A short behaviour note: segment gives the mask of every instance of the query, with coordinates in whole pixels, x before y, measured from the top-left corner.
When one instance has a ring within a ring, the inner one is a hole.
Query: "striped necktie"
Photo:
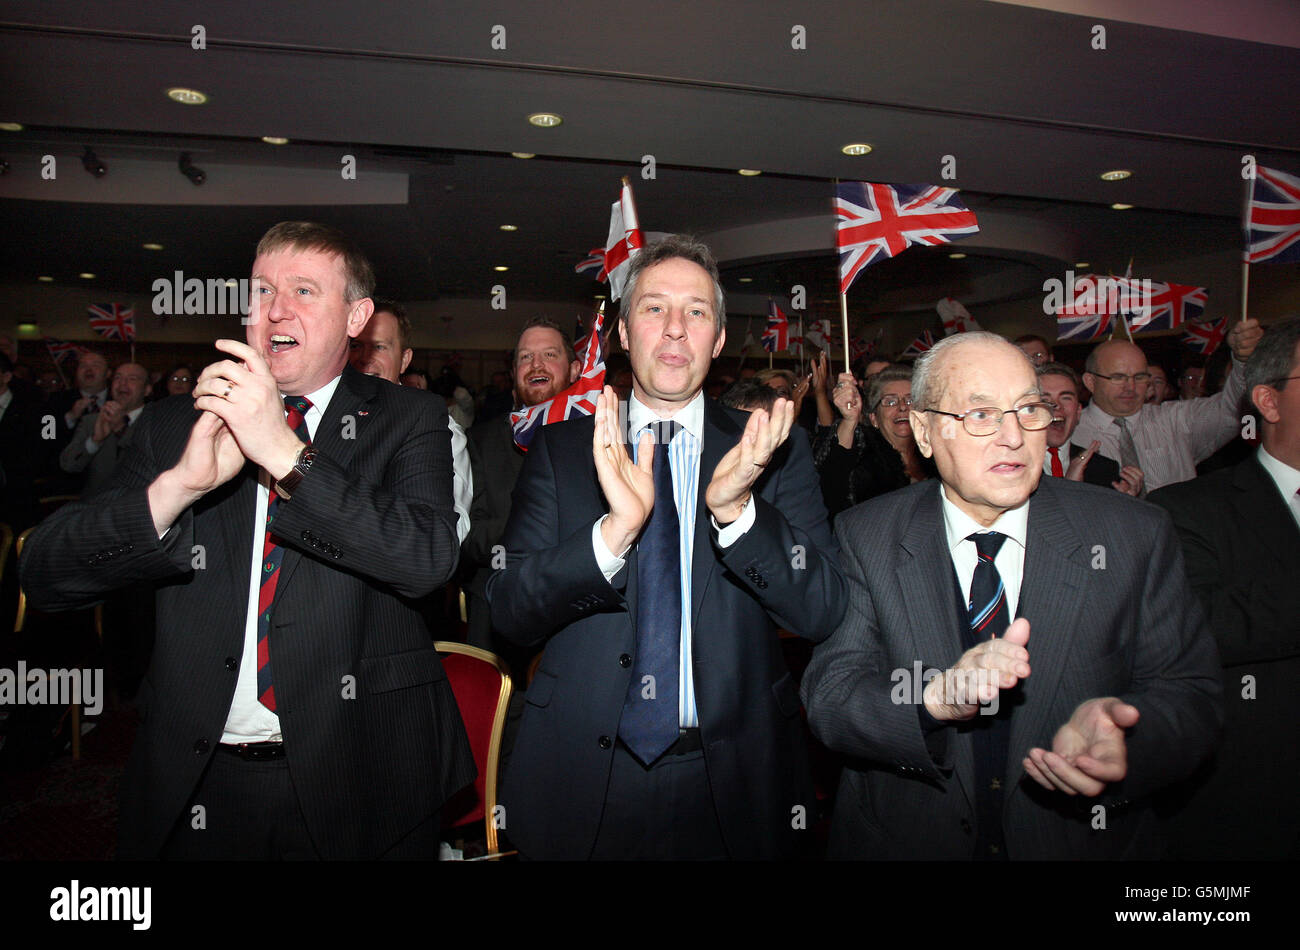
[[[995,716],[977,715],[971,725],[974,760],[977,827],[974,856],[978,860],[1005,860],[1007,856],[1002,824],[1003,790],[1009,739],[1010,694],[1003,692],[999,698],[999,714]],[[1011,623],[1004,584],[994,561],[1007,536],[996,532],[971,534],[969,538],[976,546],[978,559],[972,580],[964,648],[969,649],[994,635],[1001,637]]]
[[[679,691],[681,624],[680,528],[673,488],[668,446],[682,425],[672,421],[658,421],[649,425],[655,442],[653,465],[655,504],[637,544],[637,619],[635,657],[618,735],[630,752],[645,765],[651,765],[679,739]]]
[[[278,504],[278,497],[272,484],[268,498],[261,579],[258,604],[257,687],[259,701],[270,711],[275,712],[276,703],[273,685],[269,648],[270,621],[284,551],[277,543],[272,527]],[[309,400],[301,396],[285,396],[285,403],[287,410],[286,422],[299,438],[305,442],[311,441],[304,416],[311,407]]]

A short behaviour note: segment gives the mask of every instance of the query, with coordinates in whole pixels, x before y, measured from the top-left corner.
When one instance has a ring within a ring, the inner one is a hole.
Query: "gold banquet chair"
[[[471,804],[447,815],[450,827],[463,827],[483,819],[489,859],[499,858],[497,828],[494,820],[497,801],[499,760],[508,707],[513,688],[509,667],[500,657],[486,650],[459,642],[435,641],[434,648],[440,655],[468,736],[478,773],[474,783],[449,803],[452,808],[464,801]]]

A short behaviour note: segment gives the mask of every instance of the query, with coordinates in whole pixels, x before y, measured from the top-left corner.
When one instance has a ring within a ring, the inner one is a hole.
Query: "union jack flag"
[[[1149,282],[1149,295],[1145,290],[1141,291],[1141,305],[1137,314],[1130,318],[1129,322],[1132,333],[1173,329],[1201,316],[1207,301],[1206,288],[1160,282]],[[1135,287],[1142,288],[1145,283],[1133,281]]]
[[[135,336],[133,307],[116,303],[91,305],[88,309],[90,327],[96,332],[110,340],[133,341]]]
[[[770,298],[766,329],[763,333],[761,339],[764,350],[774,353],[788,349],[790,344],[790,339],[788,318]]]
[[[935,245],[977,232],[979,228],[974,214],[955,195],[957,189],[923,184],[880,184],[864,182],[845,182],[837,185],[835,204],[837,219],[837,246],[840,251],[840,291],[845,293],[862,268],[885,258],[895,256],[911,245]]]
[[[1058,326],[1058,341],[1087,341],[1101,338],[1109,333],[1113,319],[1119,309],[1118,300],[1118,287],[1125,282],[1125,278],[1100,278],[1094,274],[1078,276],[1072,288],[1069,300],[1056,311]]]
[[[1300,262],[1300,179],[1293,175],[1257,165],[1249,211],[1245,259],[1252,263],[1267,261],[1280,262]]]
[[[515,444],[526,452],[540,426],[594,414],[597,399],[603,388],[605,380],[604,339],[601,332],[605,313],[601,309],[595,316],[591,331],[584,340],[575,345],[575,351],[581,354],[582,364],[581,374],[575,382],[551,399],[532,407],[512,411],[511,420]]]
[[[620,199],[612,204],[609,231],[603,257],[603,274],[608,277],[611,301],[616,301],[621,297],[631,258],[640,252],[644,244],[644,238],[640,227],[630,184],[624,178]]]
[[[926,330],[901,353],[901,357],[918,357],[931,348],[934,344],[934,340],[931,332]]]
[[[1198,351],[1208,357],[1213,354],[1226,337],[1228,329],[1228,318],[1226,315],[1216,321],[1211,321],[1204,323],[1187,323],[1184,327],[1184,333],[1183,342],[1193,349]]]
[[[78,344],[49,337],[45,337],[44,342],[53,361],[57,364],[70,357],[80,358],[82,354],[89,352],[86,348]]]
[[[586,271],[595,271],[595,278],[603,282],[607,280],[607,275],[605,271],[605,249],[601,247],[591,249],[588,257],[574,267],[575,273],[582,273]]]

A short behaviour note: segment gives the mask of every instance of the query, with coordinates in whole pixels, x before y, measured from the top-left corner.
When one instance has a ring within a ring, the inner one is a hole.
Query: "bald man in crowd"
[[[1147,357],[1134,342],[1115,340],[1102,343],[1089,354],[1083,379],[1094,399],[1083,412],[1073,440],[1084,446],[1099,440],[1101,454],[1124,465],[1140,468],[1145,475],[1145,491],[1196,477],[1196,465],[1232,439],[1242,427],[1240,404],[1244,391],[1243,366],[1263,334],[1257,320],[1247,318],[1233,327],[1226,339],[1232,352],[1233,368],[1222,391],[1212,396],[1155,404],[1145,403],[1150,377]]]

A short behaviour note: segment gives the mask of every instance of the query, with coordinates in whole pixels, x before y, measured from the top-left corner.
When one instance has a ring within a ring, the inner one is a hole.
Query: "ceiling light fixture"
[[[85,146],[83,155],[81,161],[84,169],[94,177],[101,178],[105,176],[107,172],[107,168],[98,158],[90,146]]]
[[[15,132],[22,131],[24,127],[21,123],[13,122],[0,122],[0,131],[8,131]]]
[[[1091,266],[1090,262],[1086,261],[1079,261],[1074,264],[1075,269],[1083,269],[1087,268]]]
[[[173,87],[166,90],[167,97],[178,103],[186,105],[202,105],[208,101],[208,96],[204,93],[194,89],[182,87]]]
[[[559,115],[555,113],[545,112],[539,112],[528,115],[528,122],[535,126],[543,128],[551,128],[556,127],[562,124],[563,118]]]
[[[509,270],[508,266],[502,265],[494,265],[494,271],[501,272],[505,272]]]
[[[1132,204],[1122,203],[1114,203],[1109,206],[1115,210],[1128,210],[1134,207]]]
[[[89,272],[81,272],[78,276],[83,279],[91,280],[97,276],[93,273]]]
[[[164,249],[164,245],[157,243],[149,242],[141,245],[143,249],[154,251],[160,251]]]
[[[499,226],[500,230],[509,232],[513,232],[518,230],[517,226],[510,224],[503,224]]]
[[[206,180],[206,173],[201,169],[193,165],[190,153],[186,152],[180,155],[178,161],[178,167],[181,173],[196,186],[200,186],[204,184]]]
[[[536,157],[535,153],[519,152],[511,152],[512,156],[519,159],[530,159]]]
[[[758,176],[762,174],[762,170],[752,169],[747,169],[743,168],[738,170],[738,173],[743,176],[750,177]]]
[[[1099,176],[1102,181],[1117,181],[1126,179],[1132,177],[1133,173],[1131,170],[1123,169],[1116,169],[1103,172]]]
[[[53,277],[45,275],[41,275],[36,278],[40,282],[53,282]]]
[[[841,150],[843,154],[853,156],[860,156],[868,154],[873,151],[873,146],[866,143],[852,143],[843,146]]]
[[[738,277],[738,281],[742,283],[748,283],[753,281],[753,277]]]
[[[278,136],[262,136],[261,141],[267,144],[278,146],[289,144],[290,139]]]
[[[967,257],[967,254],[962,252],[953,252],[948,255],[950,259],[957,260],[963,259]]]

